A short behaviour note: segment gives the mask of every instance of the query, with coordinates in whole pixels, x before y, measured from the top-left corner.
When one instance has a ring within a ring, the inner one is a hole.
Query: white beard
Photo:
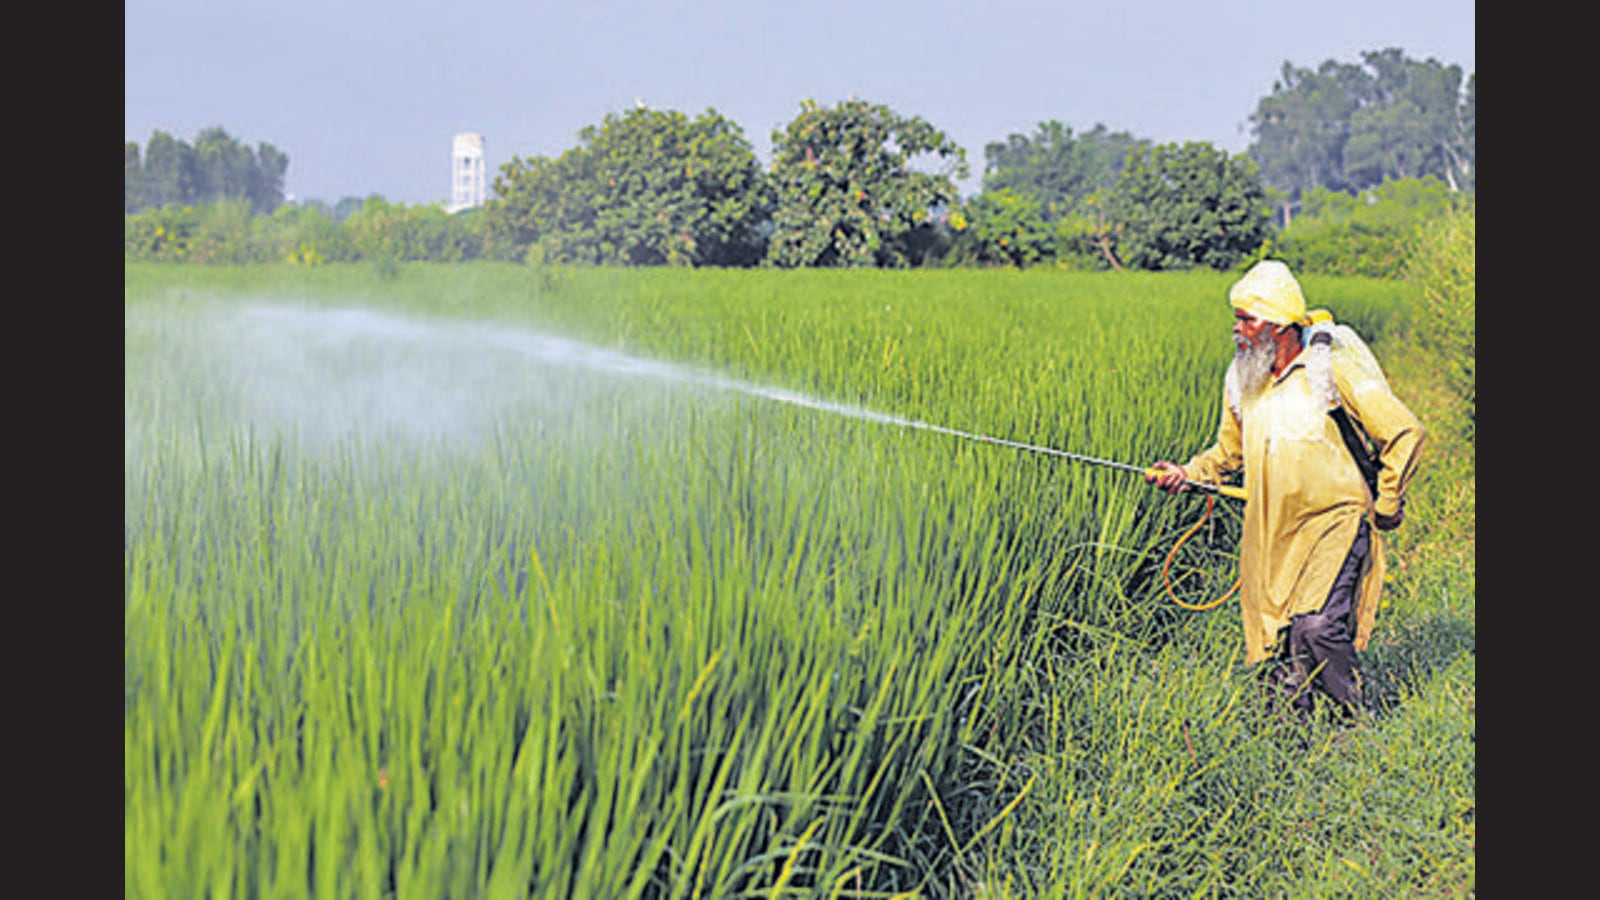
[[[1237,345],[1234,359],[1227,372],[1225,386],[1228,401],[1235,414],[1239,415],[1242,400],[1256,396],[1266,387],[1270,380],[1277,353],[1277,346],[1268,333],[1263,330],[1252,344]]]

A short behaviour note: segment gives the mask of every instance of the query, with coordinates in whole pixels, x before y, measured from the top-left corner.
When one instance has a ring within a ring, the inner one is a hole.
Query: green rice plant
[[[918,422],[1137,463],[1184,456],[1212,437],[1228,350],[1225,276],[1007,272],[532,271],[522,266],[403,266],[393,281],[357,267],[126,268],[125,308],[125,893],[130,896],[933,896],[1280,895],[1312,876],[1345,890],[1471,884],[1470,749],[1460,739],[1471,673],[1449,647],[1411,667],[1405,640],[1376,659],[1400,700],[1380,740],[1286,735],[1257,711],[1230,612],[1187,614],[1161,596],[1159,560],[1201,505],[1154,494],[1137,477],[958,438]],[[1341,317],[1383,323],[1406,294],[1384,283],[1306,280]],[[1238,518],[1225,510],[1189,562],[1209,586],[1226,583]],[[1372,761],[1386,753],[1390,772],[1431,766],[1403,783],[1422,803],[1373,792]],[[1296,785],[1322,778],[1346,795],[1310,809]],[[832,404],[782,403],[757,385]]]

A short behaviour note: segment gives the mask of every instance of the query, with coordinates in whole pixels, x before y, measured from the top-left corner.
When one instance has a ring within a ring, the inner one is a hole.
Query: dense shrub
[[[259,261],[263,250],[253,223],[250,202],[243,199],[224,198],[196,208],[196,228],[189,256],[190,262],[220,264],[240,264]]]
[[[1302,214],[1264,243],[1246,264],[1268,257],[1280,259],[1301,273],[1393,278],[1402,276],[1409,247],[1416,237],[1419,226],[1462,206],[1467,196],[1452,190],[1443,182],[1433,177],[1390,180],[1375,188],[1354,195],[1317,187],[1306,194]]]
[[[258,224],[266,259],[305,264],[348,261],[354,258],[354,251],[351,247],[347,235],[338,220],[323,210],[312,206],[291,205],[281,207]]]
[[[1405,275],[1422,290],[1416,318],[1418,342],[1431,350],[1451,389],[1464,402],[1468,435],[1474,431],[1475,411],[1475,205],[1470,205],[1437,218],[1421,227],[1405,268]]]
[[[125,215],[125,260],[134,261],[179,262],[189,261],[189,252],[198,224],[198,217],[193,207],[171,204],[137,215]]]
[[[473,210],[451,215],[436,205],[395,204],[371,196],[356,211],[342,218],[317,205],[285,205],[268,215],[253,214],[247,201],[226,199],[198,206],[171,205],[125,217],[125,261],[146,261],[227,264],[279,262],[304,263],[371,261],[385,266],[403,261],[463,262],[486,257],[483,223]]]
[[[948,254],[948,262],[958,265],[1004,265],[1024,268],[1050,258],[1055,251],[1052,227],[1045,219],[1040,204],[1030,195],[1007,188],[983,192],[966,206],[966,215],[970,217],[970,224],[959,232]]]

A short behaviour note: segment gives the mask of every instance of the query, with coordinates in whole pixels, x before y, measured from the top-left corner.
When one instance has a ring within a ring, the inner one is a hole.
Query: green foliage
[[[1406,58],[1399,48],[1362,53],[1362,66],[1326,60],[1314,71],[1284,63],[1280,79],[1250,117],[1257,137],[1248,152],[1259,163],[1266,186],[1281,193],[1280,208],[1286,223],[1303,196],[1317,188],[1354,193],[1392,179],[1437,177],[1455,190],[1471,191],[1475,186],[1475,73],[1463,84],[1461,67],[1431,59],[1421,62]]]
[[[399,260],[414,261],[457,262],[477,258],[482,244],[480,214],[476,209],[450,214],[437,204],[415,205],[389,205],[381,201],[371,201],[344,224],[354,234],[384,234],[378,242],[380,256],[385,251]]]
[[[966,211],[971,223],[957,236],[948,258],[953,263],[999,264],[1022,268],[1044,261],[1055,254],[1054,231],[1044,218],[1039,203],[1029,195],[1019,193],[1009,188],[986,191],[967,204]]]
[[[344,225],[356,258],[374,261],[416,258],[420,250],[405,206],[374,197],[367,200],[360,209],[346,220]]]
[[[155,131],[146,145],[142,170],[135,177],[142,190],[133,200],[134,211],[147,210],[173,205],[184,205],[194,203],[198,197],[197,175],[191,146],[162,131]]]
[[[342,223],[361,210],[367,201],[375,199],[379,200],[383,199],[380,195],[372,194],[365,198],[351,195],[343,197],[335,203],[328,215],[336,222]]]
[[[347,261],[354,258],[345,230],[328,215],[325,208],[308,205],[291,204],[279,207],[271,216],[258,224],[264,249],[262,261],[279,260],[303,264]]]
[[[125,214],[132,214],[138,211],[145,194],[145,176],[141,160],[140,148],[137,142],[125,141]]]
[[[262,255],[249,203],[243,199],[229,199],[225,198],[197,208],[197,223],[188,261],[203,264],[239,264],[258,260]]]
[[[482,220],[473,210],[451,215],[435,204],[410,206],[394,204],[374,195],[342,223],[330,217],[322,206],[283,205],[270,215],[253,214],[247,201],[225,199],[196,207],[172,205],[125,217],[125,260],[198,263],[323,262],[381,261],[388,272],[401,261],[455,262],[483,258],[486,249]]]
[[[1305,272],[1398,276],[1415,223],[1458,203],[1475,188],[1475,76],[1431,59],[1418,63],[1394,48],[1363,54],[1360,66],[1327,60],[1314,71],[1284,63],[1280,79],[1251,117],[1257,133],[1247,161],[1195,143],[1159,147],[1099,124],[1081,136],[1054,119],[985,146],[984,194],[963,205],[953,183],[968,172],[964,151],[930,123],[854,98],[827,109],[807,100],[794,120],[773,135],[774,161],[764,173],[738,126],[710,109],[698,118],[640,107],[581,130],[580,145],[555,158],[515,158],[503,168],[487,207],[449,217],[433,205],[406,208],[375,195],[304,204],[278,218],[288,157],[266,142],[251,150],[218,126],[201,130],[193,145],[156,130],[145,147],[125,141],[125,259],[207,263],[371,261],[392,275],[400,262],[488,259],[546,264],[799,267],[1030,266],[1047,262],[1075,270],[1231,268],[1273,255]],[[1269,238],[1257,210],[1265,205],[1282,211],[1279,230]]]
[[[478,232],[480,221],[473,215],[451,215],[437,205],[410,206],[390,203],[375,196],[367,200],[359,211],[351,215],[342,225],[354,258],[369,261],[386,280],[398,277],[400,263],[415,261],[452,262],[478,258],[483,242]]]
[[[827,108],[807,100],[794,120],[772,135],[774,157],[771,174],[776,203],[767,261],[777,267],[902,267],[923,261],[913,251],[919,233],[935,228],[930,218],[936,207],[953,203],[959,198],[953,179],[967,175],[965,152],[944,133],[917,116],[903,117],[885,106],[852,99]],[[933,172],[918,169],[931,164]]]
[[[1287,262],[1296,272],[1390,278],[1401,277],[1419,226],[1470,202],[1468,196],[1451,190],[1441,180],[1432,177],[1390,180],[1354,195],[1315,187],[1304,196],[1304,211],[1245,262],[1270,256]]]
[[[1150,270],[1180,270],[1202,266],[1225,272],[1258,248],[1267,236],[1269,213],[1256,165],[1243,155],[1232,155],[1207,143],[1190,142],[1183,144],[1164,144],[1132,155],[1108,202],[1108,215],[1118,225],[1116,255],[1129,267]]]
[[[1430,351],[1436,367],[1444,373],[1446,383],[1464,405],[1468,440],[1475,432],[1475,205],[1470,204],[1429,221],[1420,227],[1415,246],[1404,267],[1405,277],[1421,289],[1422,297],[1416,317],[1416,340]]]
[[[679,112],[641,108],[607,116],[600,125],[587,127],[579,133],[580,145],[555,158],[512,159],[495,182],[496,198],[490,200],[483,214],[497,248],[539,248],[548,261],[605,264],[699,266],[748,266],[758,261],[764,251],[759,228],[766,214],[767,191],[760,167],[739,126],[710,109],[692,121]]]
[[[1003,263],[1020,266],[1048,259],[1065,268],[1083,270],[1103,269],[1117,264],[1111,250],[1116,228],[1106,217],[1107,199],[1116,185],[1130,152],[1148,152],[1149,142],[1124,132],[1110,133],[1103,124],[1078,137],[1071,130],[1054,120],[1041,123],[1032,137],[1014,134],[1005,141],[987,144],[984,192],[969,206],[976,228],[952,249],[952,262]]]
[[[171,204],[137,215],[125,215],[125,261],[189,262],[192,243],[199,224],[199,216],[192,207]]]
[[[1004,142],[993,142],[985,146],[984,192],[1010,190],[1033,199],[1039,205],[1042,218],[1052,223],[1078,211],[1081,203],[1096,193],[1113,189],[1130,152],[1147,149],[1150,143],[1125,132],[1110,133],[1102,123],[1078,137],[1060,122],[1052,120],[1040,124],[1032,137],[1012,133]]]
[[[1301,194],[1319,187],[1339,191],[1347,186],[1342,149],[1347,136],[1349,119],[1359,107],[1367,89],[1367,77],[1359,66],[1327,60],[1313,72],[1285,62],[1271,95],[1261,98],[1250,119],[1257,138],[1247,152],[1260,166],[1265,185],[1284,193],[1284,204],[1296,201]]]
[[[1115,248],[1122,226],[1110,218],[1111,192],[1101,190],[1079,200],[1075,211],[1056,221],[1054,240],[1057,266],[1071,270],[1092,271],[1123,268],[1116,256]]]
[[[141,162],[137,143],[125,142],[125,213],[131,214],[173,204],[201,206],[223,199],[244,200],[255,214],[271,214],[283,201],[283,184],[288,165],[287,155],[263,141],[254,150],[242,144],[218,126],[201,130],[192,146],[161,131],[153,132]]]
[[[1443,181],[1431,176],[1419,178],[1389,179],[1378,185],[1355,194],[1316,189],[1307,194],[1302,215],[1296,219],[1296,224],[1307,222],[1334,224],[1361,221],[1377,224],[1411,224],[1434,217],[1462,204],[1465,200],[1463,195],[1450,189]]]
[[[367,267],[127,267],[125,519],[125,894],[129,896],[841,896],[1006,897],[1463,896],[1475,889],[1473,595],[1457,569],[1412,553],[1416,527],[1441,514],[1435,494],[1415,497],[1367,663],[1384,712],[1358,729],[1294,728],[1263,715],[1250,671],[1240,669],[1237,609],[1187,614],[1162,597],[1153,575],[1176,535],[1198,522],[1203,500],[1164,497],[1130,475],[749,395],[642,377],[660,359],[846,404],[1115,459],[1150,460],[1211,438],[1228,354],[1227,275],[1024,271],[867,272],[566,269],[560,291],[541,290],[533,266],[480,264],[410,268],[401,284],[381,283]],[[1326,277],[1306,287],[1349,321],[1382,321],[1414,294],[1410,285]],[[299,343],[263,325],[321,311],[372,323],[405,312],[403,337]],[[520,374],[549,334],[573,336],[640,361],[634,366]],[[1238,510],[1225,508],[1192,545],[1210,560],[1193,566],[1218,594],[1232,581]],[[404,388],[415,416],[456,426],[420,436],[371,413]],[[282,319],[238,318],[262,297],[287,297]],[[1433,491],[1471,482],[1471,473],[1428,471],[1417,482]],[[1386,363],[1406,346],[1373,344]]]
[[[1430,59],[1423,63],[1407,59],[1397,47],[1362,54],[1366,66],[1375,72],[1370,99],[1350,116],[1348,141],[1344,149],[1344,166],[1352,185],[1371,186],[1390,178],[1416,178],[1433,175],[1449,184],[1453,190],[1470,190],[1474,184],[1475,150],[1470,129],[1476,112],[1465,104],[1475,101],[1475,94],[1462,95],[1462,68]]]

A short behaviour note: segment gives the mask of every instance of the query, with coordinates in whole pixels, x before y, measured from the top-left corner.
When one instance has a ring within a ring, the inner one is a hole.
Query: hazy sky
[[[829,106],[852,96],[924,118],[965,148],[973,174],[962,190],[976,192],[986,145],[1055,118],[1080,134],[1097,124],[1159,142],[1199,140],[1239,153],[1252,141],[1247,120],[1286,62],[1312,69],[1326,59],[1359,64],[1361,52],[1399,46],[1412,60],[1436,59],[1475,72],[1474,0],[1208,0],[981,0],[742,2],[521,2],[502,0],[127,0],[125,7],[125,138],[144,146],[156,129],[192,143],[201,129],[217,125],[250,147],[267,141],[289,156],[285,191],[297,199],[379,195],[408,204],[442,202],[448,197],[452,136],[469,130],[484,134],[491,177],[514,156],[556,156],[577,144],[577,131],[638,104],[697,116],[710,107],[738,124],[763,163],[770,160],[771,133],[796,117],[805,98]]]

